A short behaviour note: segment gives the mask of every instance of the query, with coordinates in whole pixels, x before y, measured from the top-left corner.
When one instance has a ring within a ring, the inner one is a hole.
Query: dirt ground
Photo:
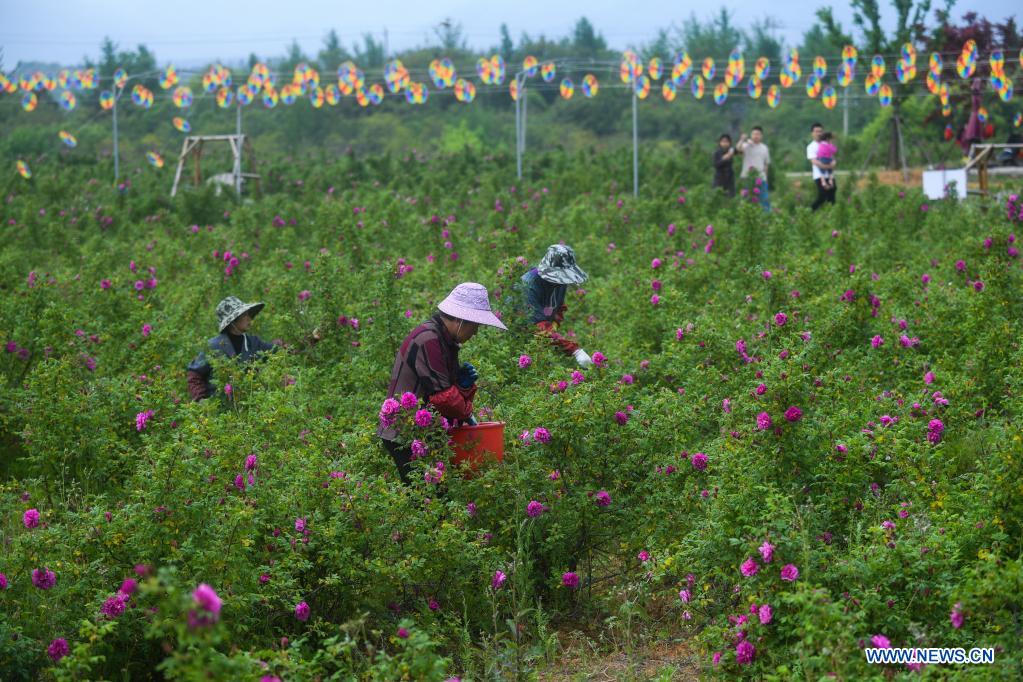
[[[687,641],[672,641],[639,645],[629,652],[619,647],[615,651],[607,652],[594,651],[595,646],[591,639],[578,632],[558,634],[562,650],[555,664],[539,672],[539,679],[545,682],[600,682],[625,681],[692,682],[700,679],[700,666],[694,646]]]
[[[922,187],[922,180],[923,168],[911,168],[908,172],[908,183],[904,181],[903,171],[895,170],[877,169],[857,174],[856,189],[863,189],[869,184],[871,173],[876,174],[879,184],[917,189]],[[1020,176],[1023,172],[1023,168],[1017,169],[1004,169],[1000,168],[991,170],[990,178],[991,190],[996,191],[1002,188],[1018,187],[1023,180]],[[810,172],[803,173],[788,173],[789,178],[799,185],[810,185]],[[969,189],[974,190],[979,189],[977,175],[970,175],[969,180]],[[843,180],[848,181],[849,174],[839,170],[838,175],[840,185]]]
[[[902,170],[881,170],[875,171],[879,184],[917,188],[922,187],[922,168],[909,169],[909,181],[905,182]],[[857,184],[858,189],[865,187],[868,183],[868,178],[865,176],[861,176]]]

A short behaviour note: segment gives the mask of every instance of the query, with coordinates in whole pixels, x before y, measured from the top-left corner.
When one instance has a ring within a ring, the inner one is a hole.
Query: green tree
[[[841,53],[843,45],[833,43],[829,34],[824,30],[820,24],[815,24],[802,35],[802,44],[798,47],[801,61],[811,65],[816,56],[833,57]]]
[[[154,91],[159,90],[156,57],[144,44],[140,44],[135,51],[118,51],[118,45],[106,36],[100,44],[100,58],[97,64],[86,58],[85,63],[86,68],[96,68],[103,89],[111,88],[111,80],[117,68],[123,68],[131,79],[128,89],[139,83]],[[92,91],[83,91],[81,98],[83,104],[90,107],[97,106],[100,88]]]
[[[640,50],[640,54],[645,58],[660,57],[662,60],[668,58],[672,55],[673,50],[671,49],[669,35],[667,30],[662,28],[658,30],[656,37],[653,41],[643,46]]]
[[[119,65],[116,45],[109,37],[105,37],[102,42],[100,48],[101,55],[98,66],[101,79],[110,78]]]
[[[844,47],[854,43],[852,36],[847,33],[833,15],[831,7],[818,9],[816,13],[817,21],[803,36],[800,52],[804,64],[812,68],[813,59],[818,55],[833,58],[840,54]],[[858,107],[850,112],[847,99],[842,106],[843,133],[849,132],[848,121],[854,118],[860,126],[867,121],[868,111],[870,116],[876,113],[872,108]],[[833,59],[829,65],[828,82],[837,87],[837,75],[838,63]],[[848,88],[838,90],[841,98],[849,97]],[[804,119],[800,121],[803,131],[809,120]],[[810,118],[820,120],[819,114],[815,113]]]
[[[385,52],[383,43],[376,40],[372,34],[367,33],[363,35],[363,45],[360,47],[356,47],[356,60],[360,67],[364,70],[368,68],[383,67],[385,60]]]
[[[461,23],[453,22],[450,18],[447,18],[434,28],[434,33],[439,42],[440,48],[447,54],[466,50],[467,46]]]
[[[500,27],[500,47],[497,49],[499,53],[507,63],[512,61],[514,54],[514,44],[508,29],[507,24],[502,23]]]
[[[607,51],[607,44],[603,36],[596,31],[590,21],[585,17],[581,17],[574,26],[572,45],[576,52],[577,56],[593,59],[597,59]]]
[[[850,0],[853,11],[853,23],[862,31],[861,48],[870,55],[888,55],[899,54],[903,43],[923,44],[926,38],[925,19],[931,7],[931,0],[890,0],[896,14],[895,28],[889,34],[883,29],[879,0]],[[911,89],[894,81],[890,83],[893,91],[889,129],[890,133],[886,166],[891,169],[899,168],[904,161],[902,150],[901,131],[904,124],[902,120],[902,106]],[[888,66],[888,72],[894,71],[894,63]]]
[[[298,64],[310,62],[308,57],[302,50],[297,41],[293,40],[289,46],[286,55],[283,60],[279,63],[278,70],[289,78],[291,73]]]
[[[751,59],[755,60],[762,56],[768,58],[773,66],[780,64],[782,52],[782,43],[776,32],[780,29],[780,25],[773,17],[767,17],[761,20],[755,20],[746,34],[743,44],[747,60]]]
[[[140,73],[154,70],[156,67],[156,59],[154,54],[143,44],[139,44],[135,53],[133,65],[136,71]]]
[[[834,18],[832,8],[827,6],[826,8],[819,8],[816,13],[817,20],[817,24],[825,35],[829,43],[834,46],[843,47],[848,44],[852,44],[853,40],[852,36],[844,31],[840,23]]]
[[[746,43],[743,31],[733,24],[733,15],[727,8],[721,8],[718,14],[706,23],[699,21],[694,14],[676,33],[677,47],[688,51],[693,60],[701,60],[709,56],[718,59],[726,58],[732,49]]]
[[[350,59],[350,55],[343,47],[336,31],[332,28],[324,39],[324,45],[318,54],[318,62],[322,73],[333,74],[339,65],[346,60]]]

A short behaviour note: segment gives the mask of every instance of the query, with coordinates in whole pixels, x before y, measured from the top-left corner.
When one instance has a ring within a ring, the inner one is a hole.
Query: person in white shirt
[[[824,164],[818,160],[818,149],[821,137],[824,131],[822,124],[815,122],[811,127],[812,141],[807,146],[806,150],[807,160],[811,163],[812,177],[817,189],[817,196],[811,207],[814,212],[825,203],[834,203],[838,184],[833,180],[826,186],[823,180],[823,170],[832,170],[835,166],[834,160],[829,164]]]
[[[770,212],[771,208],[769,198],[768,175],[768,167],[770,163],[770,155],[768,146],[763,143],[763,129],[759,126],[754,126],[748,138],[745,134],[741,135],[736,149],[743,157],[742,161],[741,178],[746,178],[752,170],[762,180],[758,188],[758,202],[766,212]]]

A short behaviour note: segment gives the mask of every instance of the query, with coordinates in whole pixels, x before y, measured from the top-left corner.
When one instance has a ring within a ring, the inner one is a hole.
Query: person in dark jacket
[[[211,397],[215,390],[212,381],[212,369],[206,355],[207,352],[220,357],[235,358],[239,361],[245,363],[252,361],[264,353],[276,350],[278,346],[263,340],[257,336],[248,332],[253,320],[264,307],[265,303],[245,303],[234,296],[228,296],[217,305],[216,312],[220,334],[209,339],[207,351],[202,351],[187,367],[188,390],[193,400],[198,401]]]
[[[421,401],[431,406],[444,417],[455,422],[473,423],[473,404],[478,374],[470,363],[459,364],[458,352],[461,346],[475,335],[481,324],[504,330],[508,329],[491,310],[488,291],[478,283],[461,283],[438,306],[438,313],[412,330],[398,349],[392,371],[387,397],[398,399],[406,392],[412,393]],[[399,435],[393,424],[381,418],[377,434],[394,461],[403,483],[408,484],[412,456],[411,447],[398,442]]]
[[[721,188],[730,198],[735,196],[735,183],[733,163],[733,158],[735,153],[730,135],[726,134],[721,135],[713,157],[714,171],[714,176],[712,184],[712,188]]]
[[[521,288],[523,293],[526,316],[533,325],[557,347],[564,352],[573,356],[581,367],[592,366],[592,359],[580,345],[561,335],[556,329],[563,322],[566,309],[565,300],[568,286],[581,284],[589,278],[577,265],[574,251],[569,245],[555,244],[550,246],[537,267],[526,272],[521,279]]]

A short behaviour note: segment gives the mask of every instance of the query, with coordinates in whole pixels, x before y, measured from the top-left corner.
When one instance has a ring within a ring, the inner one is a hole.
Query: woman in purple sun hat
[[[488,292],[482,284],[469,282],[457,285],[438,306],[438,313],[412,330],[398,349],[393,368],[387,396],[398,400],[404,393],[413,393],[421,402],[431,405],[444,417],[457,422],[471,422],[478,374],[470,363],[459,364],[458,353],[461,346],[475,335],[481,325],[492,326],[502,330],[508,329],[491,310]],[[376,432],[394,460],[403,482],[407,484],[412,458],[411,448],[397,442],[398,434],[394,426],[382,420]]]

